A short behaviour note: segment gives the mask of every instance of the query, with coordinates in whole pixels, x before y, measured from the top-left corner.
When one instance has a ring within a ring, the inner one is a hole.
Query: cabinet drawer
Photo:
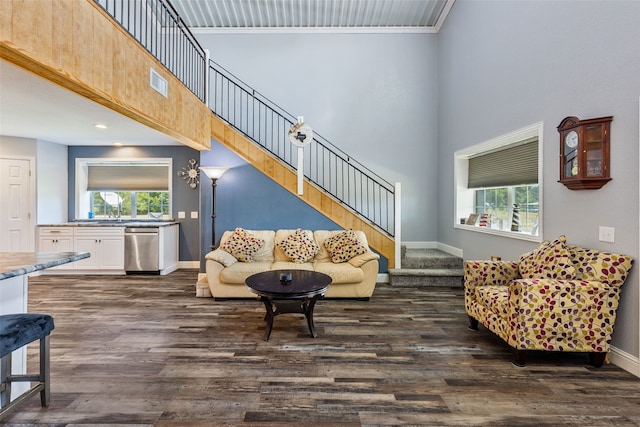
[[[39,228],[39,232],[40,236],[73,236],[75,230],[71,227],[43,227]]]
[[[106,235],[119,236],[124,236],[124,227],[75,227],[75,236],[102,236]]]

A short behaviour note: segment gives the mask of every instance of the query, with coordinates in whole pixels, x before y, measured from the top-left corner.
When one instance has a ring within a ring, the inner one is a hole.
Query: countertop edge
[[[89,221],[85,221],[81,222],[73,222],[50,224],[38,224],[38,227],[124,227],[122,228],[131,227],[146,227],[150,228],[155,227],[165,227],[175,225],[179,225],[179,222],[175,221],[169,222],[124,221],[120,223],[116,223],[112,222],[108,223],[104,223]]]
[[[6,279],[27,274],[33,272],[38,271],[90,257],[90,252],[63,252],[59,253],[43,252],[34,253],[32,252],[4,252],[0,254],[0,280]]]

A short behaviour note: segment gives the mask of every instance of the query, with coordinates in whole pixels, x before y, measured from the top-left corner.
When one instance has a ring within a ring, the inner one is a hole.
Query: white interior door
[[[0,252],[29,252],[34,251],[35,242],[33,220],[34,215],[33,208],[35,204],[35,198],[31,173],[31,161],[27,159],[0,158]]]

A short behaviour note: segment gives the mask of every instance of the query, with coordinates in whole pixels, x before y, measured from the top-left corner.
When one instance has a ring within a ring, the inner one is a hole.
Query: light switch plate
[[[191,211],[191,219],[198,219],[198,211]]]
[[[614,227],[610,227],[600,226],[599,229],[599,240],[603,242],[605,242],[614,243],[615,239],[615,229]]]
[[[178,213],[178,217],[179,219],[183,219],[186,218],[185,211],[179,211]]]

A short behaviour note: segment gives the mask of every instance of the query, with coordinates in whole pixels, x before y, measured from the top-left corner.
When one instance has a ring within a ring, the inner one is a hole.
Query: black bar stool
[[[34,395],[40,393],[42,407],[48,407],[50,402],[50,369],[49,346],[50,334],[54,327],[54,321],[50,315],[33,313],[21,313],[17,314],[0,315],[0,418]],[[40,350],[39,375],[11,375],[11,362],[12,352],[36,340],[40,340]],[[37,384],[11,402],[11,385],[16,382],[37,382]]]

